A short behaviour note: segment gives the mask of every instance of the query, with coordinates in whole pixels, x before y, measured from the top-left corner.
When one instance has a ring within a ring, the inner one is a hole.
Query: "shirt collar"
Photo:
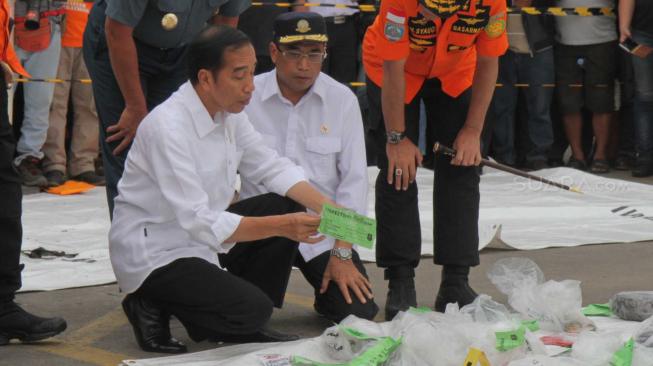
[[[286,99],[281,93],[278,85],[277,78],[276,68],[268,73],[268,78],[263,86],[263,90],[261,94],[262,101],[265,101],[272,97],[276,95],[280,98]],[[327,88],[324,81],[324,76],[321,71],[311,89],[301,98],[300,102],[305,99],[311,96],[311,94],[316,94],[324,101],[326,97]]]
[[[180,92],[184,103],[191,114],[192,122],[197,134],[201,139],[211,133],[218,125],[222,120],[222,113],[218,113],[213,119],[208,112],[189,80],[180,87]]]

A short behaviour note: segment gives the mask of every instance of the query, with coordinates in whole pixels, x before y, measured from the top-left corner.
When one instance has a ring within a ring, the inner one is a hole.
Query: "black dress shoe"
[[[169,315],[166,314],[151,302],[137,295],[130,294],[125,297],[122,303],[123,309],[128,319],[132,326],[137,341],[141,349],[147,352],[152,352],[176,354],[188,352],[186,346],[171,336],[169,328]]]
[[[217,335],[209,338],[209,342],[243,343],[259,343],[282,342],[288,342],[300,339],[299,335],[285,334],[265,327],[257,332],[249,334],[241,335],[229,334]]]
[[[385,320],[389,321],[393,319],[399,311],[405,311],[412,307],[416,307],[416,293],[414,284],[414,280],[411,276],[407,278],[389,279],[389,288],[385,306]]]
[[[17,339],[23,342],[33,342],[52,337],[62,332],[66,329],[67,325],[66,321],[60,317],[50,318],[42,318],[29,313],[16,304],[13,301],[0,305],[0,346],[8,344],[11,339]]]
[[[435,311],[444,313],[446,309],[447,304],[452,303],[457,303],[460,308],[471,303],[475,300],[478,295],[469,285],[466,280],[458,283],[441,284],[440,288],[436,297],[435,304]]]

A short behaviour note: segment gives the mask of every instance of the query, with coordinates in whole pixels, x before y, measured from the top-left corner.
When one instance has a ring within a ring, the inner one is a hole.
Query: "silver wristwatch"
[[[406,136],[404,132],[393,131],[390,131],[386,132],[386,142],[389,144],[399,144]]]
[[[351,260],[352,258],[352,249],[341,247],[333,247],[330,254],[341,260]]]

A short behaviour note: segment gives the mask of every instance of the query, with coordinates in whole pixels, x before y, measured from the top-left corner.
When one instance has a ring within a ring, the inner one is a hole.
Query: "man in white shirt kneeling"
[[[308,12],[283,13],[275,19],[273,41],[270,45],[270,54],[276,68],[269,72],[255,77],[255,89],[250,103],[245,110],[254,128],[262,134],[266,145],[303,168],[311,184],[339,205],[350,208],[362,214],[367,212],[368,179],[363,126],[358,101],[350,89],[320,71],[326,55],[327,34],[325,22],[320,14]],[[295,264],[315,290],[314,310],[336,323],[351,314],[367,319],[373,319],[379,308],[370,297],[371,293],[364,266],[350,244],[329,238],[315,245],[301,243]],[[243,176],[241,197],[246,198],[269,192],[268,188]]]
[[[254,91],[253,76],[256,60],[254,50],[247,36],[234,28],[212,26],[205,29],[189,46],[188,59],[190,80],[142,121],[128,156],[115,203],[114,216],[109,236],[111,261],[121,290],[126,293],[123,308],[132,326],[139,345],[144,351],[174,353],[186,352],[186,347],[170,336],[169,319],[172,314],[180,320],[193,341],[260,342],[293,340],[297,338],[272,331],[266,328],[274,306],[281,307],[299,242],[314,244],[324,239],[316,236],[320,217],[305,212],[305,207],[319,214],[324,203],[334,203],[310,185],[300,168],[265,145],[260,134],[254,130],[243,110]],[[249,181],[265,186],[271,193],[233,203],[237,173]]]

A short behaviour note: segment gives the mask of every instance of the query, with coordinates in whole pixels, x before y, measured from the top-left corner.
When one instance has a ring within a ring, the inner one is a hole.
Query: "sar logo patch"
[[[386,22],[384,28],[384,34],[387,39],[392,42],[397,42],[403,37],[405,29],[404,26],[406,19],[404,11],[390,8],[386,14]]]
[[[390,41],[395,42],[399,41],[403,37],[404,31],[404,26],[399,24],[388,21],[385,25],[384,30],[384,34],[386,38]]]
[[[496,38],[500,36],[504,33],[506,28],[505,13],[501,13],[491,17],[490,21],[485,28],[486,34],[491,38]]]

